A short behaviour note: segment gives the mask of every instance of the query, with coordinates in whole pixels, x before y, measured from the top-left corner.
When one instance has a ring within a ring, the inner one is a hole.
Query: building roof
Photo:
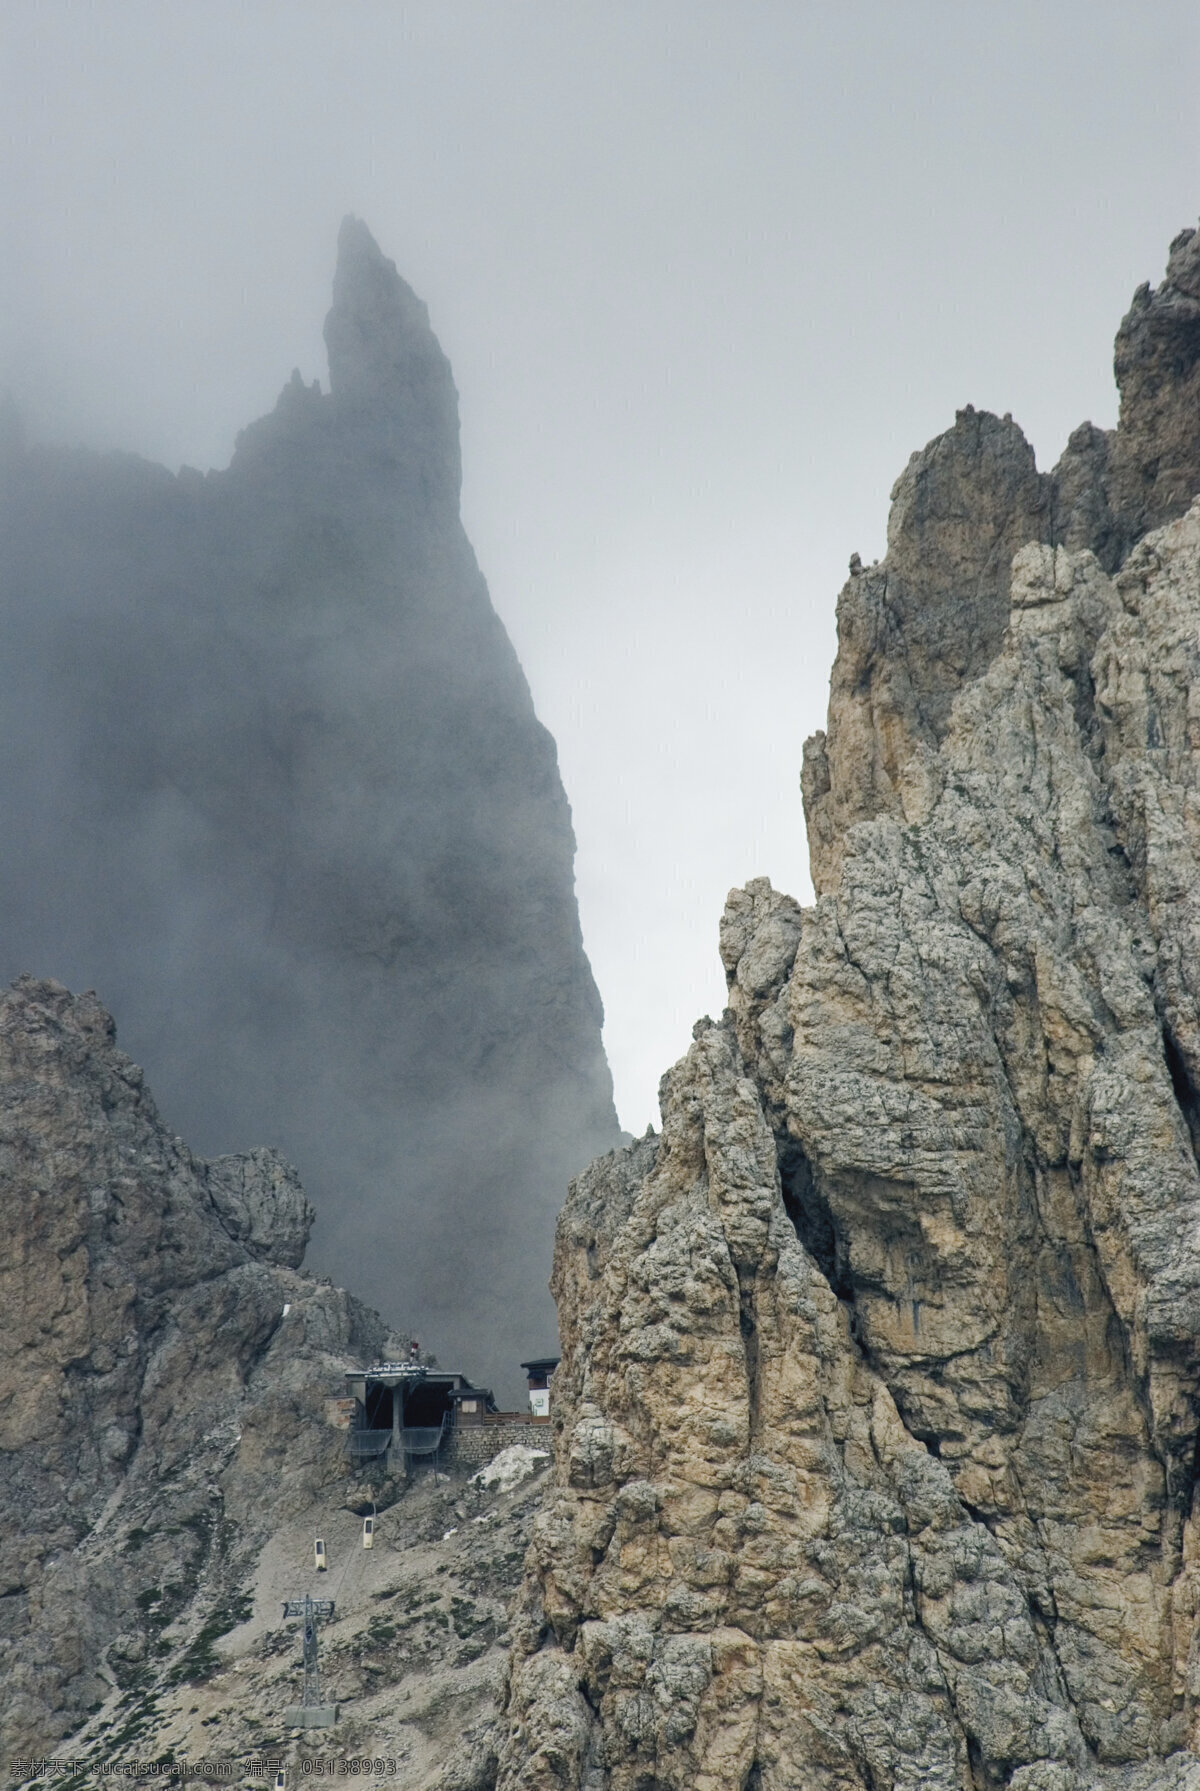
[[[376,1364],[364,1369],[347,1370],[345,1376],[346,1380],[364,1380],[388,1383],[394,1385],[406,1382],[418,1382],[426,1386],[464,1387],[469,1385],[468,1378],[460,1372],[430,1369],[418,1364],[385,1362]]]
[[[557,1365],[562,1358],[556,1357],[539,1358],[520,1363],[521,1367],[530,1373],[540,1372],[549,1374]]]

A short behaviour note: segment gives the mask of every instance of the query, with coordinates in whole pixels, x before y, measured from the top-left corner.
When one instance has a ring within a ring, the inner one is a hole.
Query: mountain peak
[[[458,485],[458,425],[457,396],[449,363],[430,326],[427,307],[400,276],[394,262],[384,256],[365,222],[348,215],[340,227],[332,306],[324,326],[332,395],[340,410],[380,424],[389,444],[406,458],[415,453],[448,472],[447,460],[452,462],[455,497]]]

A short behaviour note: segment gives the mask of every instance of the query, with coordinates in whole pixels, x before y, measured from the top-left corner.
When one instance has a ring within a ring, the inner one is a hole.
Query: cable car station
[[[419,1466],[479,1465],[515,1441],[531,1441],[531,1429],[549,1426],[549,1377],[558,1359],[546,1357],[522,1366],[527,1370],[531,1409],[524,1412],[500,1412],[490,1389],[474,1386],[465,1374],[428,1367],[413,1359],[400,1362],[387,1361],[345,1372],[350,1465],[366,1469],[381,1468],[409,1477]]]

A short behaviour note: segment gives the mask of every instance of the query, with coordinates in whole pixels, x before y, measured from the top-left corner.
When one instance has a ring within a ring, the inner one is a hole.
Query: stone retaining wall
[[[548,1423],[515,1420],[508,1423],[489,1425],[466,1425],[456,1428],[448,1439],[441,1460],[445,1467],[480,1467],[488,1462],[503,1449],[518,1444],[552,1453],[552,1430]]]

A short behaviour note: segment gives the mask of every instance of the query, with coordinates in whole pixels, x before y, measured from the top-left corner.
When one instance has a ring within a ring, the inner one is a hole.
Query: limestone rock
[[[839,650],[833,676],[828,731],[806,749],[804,785],[814,883],[824,889],[836,870],[845,831],[856,821],[880,813],[902,814],[913,796],[904,786],[906,768],[920,747],[935,749],[945,730],[951,700],[964,681],[984,670],[1001,643],[1009,610],[1009,569],[1014,552],[1027,541],[1048,538],[1051,522],[1050,492],[1024,436],[1014,422],[969,408],[959,413],[954,427],[914,456],[893,489],[886,559],[877,566],[853,571],[837,605]]]
[[[135,1669],[147,1650],[145,1614],[153,1604],[164,1621],[182,1616],[204,1582],[237,1577],[279,1519],[308,1502],[328,1471],[334,1436],[321,1420],[323,1401],[346,1365],[384,1344],[381,1321],[346,1294],[293,1272],[309,1217],[293,1171],[271,1153],[205,1165],[163,1127],[139,1069],[115,1045],[113,1022],[92,996],[72,997],[61,985],[24,979],[0,998],[0,1504],[3,1513],[0,1759],[40,1754]],[[241,1200],[244,1237],[228,1221],[229,1189]]]
[[[207,1165],[207,1189],[223,1225],[235,1239],[246,1244],[254,1254],[296,1268],[302,1263],[315,1215],[294,1169],[275,1152],[259,1148],[243,1155],[220,1157]]]
[[[886,562],[853,572],[841,599],[828,731],[807,752],[805,792],[818,901],[807,911],[760,879],[730,896],[720,933],[730,1004],[662,1081],[662,1132],[600,1161],[574,1183],[559,1225],[554,1276],[565,1353],[554,1383],[556,1479],[534,1528],[506,1695],[500,1790],[857,1791],[942,1786],[959,1791],[1158,1791],[1200,1784],[1200,1595],[1195,1472],[1200,1421],[1200,545],[1200,471],[1149,480],[1143,510],[1129,508],[1127,468],[1165,431],[1163,466],[1184,467],[1186,356],[1164,359],[1169,331],[1188,328],[1191,236],[1175,245],[1165,290],[1122,327],[1127,376],[1118,439],[1077,431],[1068,468],[1043,481],[1013,426],[967,413],[898,482]]]
[[[952,699],[963,684],[981,673],[998,649],[1007,623],[1010,563],[1017,548],[1034,541],[1091,550],[1112,573],[1146,531],[1182,514],[1200,487],[1200,233],[1185,230],[1172,245],[1165,279],[1158,289],[1140,288],[1116,338],[1114,365],[1121,399],[1119,427],[1110,433],[1081,424],[1051,475],[1038,474],[1032,450],[1015,423],[966,407],[951,430],[914,455],[893,490],[886,559],[866,570],[856,561],[838,604],[838,654],[833,673],[828,728],[806,745],[803,780],[813,882],[819,892],[834,887],[847,831],[857,821],[885,813],[914,819],[924,799],[924,764],[942,737]]]
[[[281,1600],[332,1596],[335,1610],[320,1632],[323,1687],[340,1712],[336,1729],[320,1739],[341,1758],[387,1759],[390,1779],[415,1791],[490,1791],[497,1757],[496,1693],[523,1551],[546,1478],[546,1452],[529,1450],[490,1486],[466,1469],[405,1484],[378,1477],[353,1488],[336,1406],[346,1368],[408,1347],[346,1293],[295,1270],[310,1214],[293,1171],[270,1151],[204,1164],[164,1128],[137,1067],[116,1046],[112,1021],[94,998],[26,978],[0,998],[0,1512],[0,1767],[5,1783],[25,1781],[31,1759],[71,1758],[81,1783],[116,1774],[126,1783],[161,1783],[164,1760],[194,1774],[205,1759],[261,1779],[267,1754],[298,1776],[316,1738],[287,1730],[282,1714],[301,1692],[296,1625],[281,1620]],[[325,1538],[329,1574],[313,1571],[313,1535]],[[376,1515],[371,1551],[362,1549],[363,1515]]]
[[[1121,397],[1120,419],[1113,448],[1110,502],[1130,541],[1184,512],[1200,484],[1200,234],[1189,228],[1173,241],[1164,282],[1156,289],[1140,287],[1116,338],[1114,368]]]
[[[1171,244],[1165,279],[1158,288],[1140,286],[1117,334],[1113,364],[1121,400],[1118,429],[1106,433],[1087,423],[1074,433],[1052,477],[1055,494],[1055,540],[1073,548],[1091,547],[1107,570],[1114,571],[1145,532],[1183,514],[1200,485],[1200,233],[1187,228]]]

